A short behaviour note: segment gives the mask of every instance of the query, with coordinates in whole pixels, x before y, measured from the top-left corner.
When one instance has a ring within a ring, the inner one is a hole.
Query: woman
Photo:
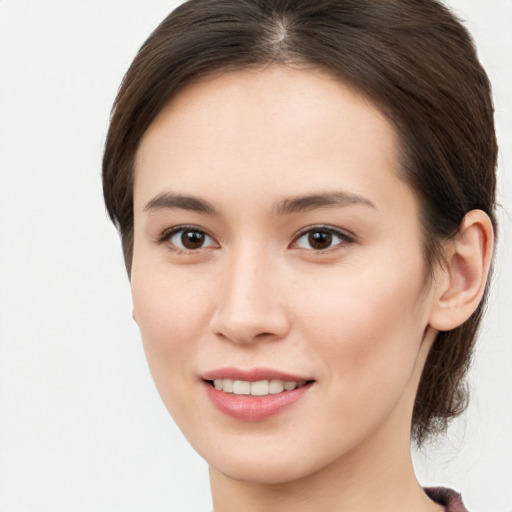
[[[103,179],[107,210],[120,232],[133,296],[133,315],[141,333],[151,372],[165,405],[190,442],[209,464],[214,512],[279,510],[283,511],[464,510],[460,496],[447,489],[421,489],[415,476],[410,456],[410,437],[419,443],[443,430],[448,420],[464,410],[463,380],[482,313],[494,245],[496,144],[489,82],[477,59],[469,35],[448,10],[436,1],[376,0],[190,0],[170,14],[144,44],[127,73],[115,103],[104,154]]]

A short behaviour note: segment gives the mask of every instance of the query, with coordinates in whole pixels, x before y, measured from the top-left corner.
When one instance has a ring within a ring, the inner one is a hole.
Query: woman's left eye
[[[352,242],[353,240],[350,236],[340,231],[333,228],[321,227],[316,227],[303,232],[297,237],[293,244],[294,247],[304,249],[316,251],[323,251],[328,250],[340,245]]]

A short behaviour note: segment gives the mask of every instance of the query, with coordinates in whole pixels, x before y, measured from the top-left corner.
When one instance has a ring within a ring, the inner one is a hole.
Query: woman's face
[[[417,202],[410,188],[398,177],[397,138],[391,123],[369,102],[328,74],[272,65],[263,70],[232,72],[188,86],[161,112],[145,134],[136,157],[134,196],[135,236],[131,281],[134,311],[155,383],[170,413],[196,450],[217,470],[232,478],[264,482],[282,482],[296,479],[352,457],[408,439],[414,395],[427,350],[435,334],[427,327],[434,302],[434,287],[427,285]]]

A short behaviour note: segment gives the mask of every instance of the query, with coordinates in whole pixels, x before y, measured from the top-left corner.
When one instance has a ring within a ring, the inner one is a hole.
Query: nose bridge
[[[212,324],[212,328],[217,334],[236,342],[245,343],[253,341],[257,338],[278,338],[284,336],[288,329],[288,321],[285,309],[281,300],[277,257],[260,245],[248,242],[240,244],[232,250],[223,263],[216,308]]]

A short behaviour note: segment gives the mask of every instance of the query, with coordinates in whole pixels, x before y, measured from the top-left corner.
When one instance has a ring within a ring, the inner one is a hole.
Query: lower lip
[[[285,391],[281,393],[262,396],[238,395],[230,393],[226,393],[218,390],[209,383],[205,382],[206,390],[209,398],[216,407],[223,413],[236,419],[246,421],[261,421],[278,414],[301,399],[314,383],[309,383],[294,390],[290,391]]]

